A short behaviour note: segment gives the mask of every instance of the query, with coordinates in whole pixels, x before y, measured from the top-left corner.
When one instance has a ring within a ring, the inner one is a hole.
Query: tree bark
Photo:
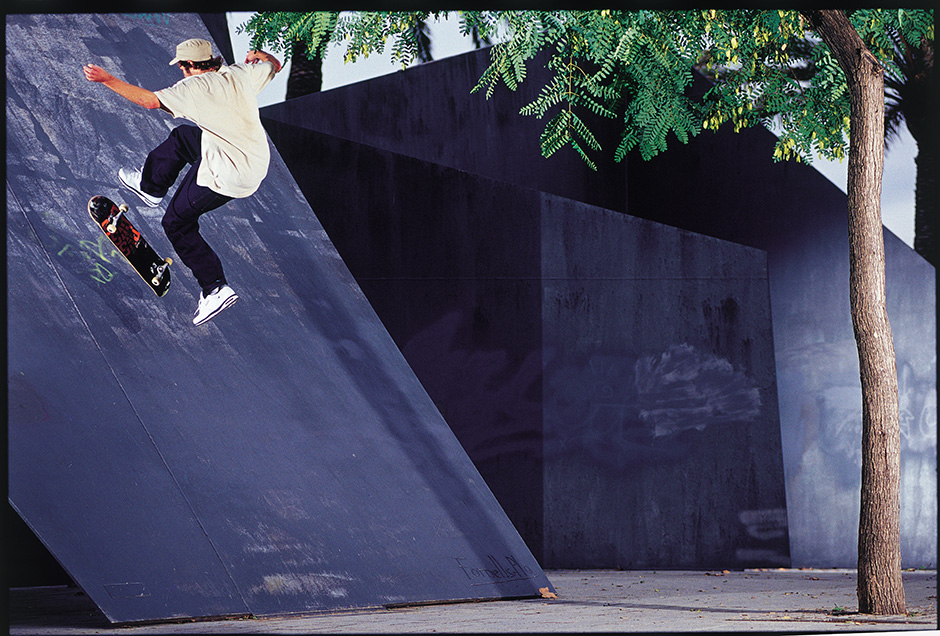
[[[850,124],[850,145],[847,177],[850,272],[850,305],[859,358],[862,395],[862,460],[861,501],[858,541],[858,572],[857,591],[860,613],[881,614],[902,614],[906,612],[901,573],[900,542],[900,435],[897,374],[893,339],[886,310],[884,241],[880,206],[884,151],[884,91],[883,68],[865,46],[843,11],[839,10],[811,11],[810,19],[845,73],[851,101]]]
[[[293,42],[291,61],[291,67],[288,78],[285,99],[292,99],[320,91],[322,87],[322,60],[321,56],[322,48],[312,60],[308,56],[308,48],[306,43],[302,41]]]

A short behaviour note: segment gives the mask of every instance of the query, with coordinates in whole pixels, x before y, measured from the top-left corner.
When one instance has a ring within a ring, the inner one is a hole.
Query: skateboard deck
[[[169,267],[172,262],[170,258],[161,258],[129,220],[125,214],[128,209],[126,204],[118,205],[106,197],[97,194],[89,200],[88,209],[90,215],[99,227],[157,296],[162,297],[167,293],[171,280]]]

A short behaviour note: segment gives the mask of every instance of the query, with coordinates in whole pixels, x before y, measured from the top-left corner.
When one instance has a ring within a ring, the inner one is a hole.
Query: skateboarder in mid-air
[[[213,57],[210,42],[200,39],[190,39],[179,44],[170,65],[178,65],[185,77],[173,86],[154,92],[118,79],[100,67],[88,63],[83,69],[87,80],[103,84],[129,101],[149,109],[162,108],[174,117],[190,120],[197,125],[182,125],[172,130],[166,140],[150,152],[141,169],[123,168],[119,170],[119,180],[139,196],[146,205],[157,208],[186,165],[191,165],[167,207],[161,224],[181,260],[192,272],[202,289],[193,320],[196,325],[206,322],[234,303],[238,297],[226,281],[220,259],[200,234],[198,220],[201,215],[222,205],[234,198],[245,198],[254,193],[267,173],[270,157],[266,134],[261,124],[256,96],[281,69],[280,61],[264,51],[249,51],[243,64],[223,65],[220,57]]]

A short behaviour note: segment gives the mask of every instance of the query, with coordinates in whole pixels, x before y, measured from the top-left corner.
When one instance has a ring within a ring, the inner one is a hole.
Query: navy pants
[[[156,197],[165,197],[169,189],[176,181],[184,167],[190,166],[168,206],[162,221],[163,228],[181,261],[191,270],[201,288],[207,292],[226,282],[221,261],[199,232],[199,216],[219,207],[233,199],[196,184],[196,176],[201,160],[201,129],[190,125],[183,125],[172,130],[167,139],[148,155],[142,171],[141,189]]]

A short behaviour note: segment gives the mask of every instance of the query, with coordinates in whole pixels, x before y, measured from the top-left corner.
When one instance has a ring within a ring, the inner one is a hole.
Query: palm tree
[[[285,99],[291,99],[320,91],[322,87],[322,58],[325,52],[326,43],[322,43],[314,56],[308,56],[308,49],[306,43],[298,41],[294,43],[291,56],[291,67],[289,73]],[[417,46],[416,58],[419,63],[432,61],[430,32],[425,20],[418,20],[413,27]],[[480,37],[477,26],[471,32],[472,40],[476,49],[491,45],[489,37]]]
[[[933,68],[933,42],[925,39],[916,47],[905,41],[901,33],[893,32],[892,37],[896,51],[897,73],[889,69],[885,76],[886,103],[885,112],[885,125],[886,147],[897,138],[901,123],[905,122],[909,131],[917,144],[915,195],[915,227],[914,250],[936,267],[935,225],[937,212],[936,201],[936,150],[932,132],[935,121],[936,102],[933,100],[936,80]]]
[[[418,46],[416,56],[418,63],[428,62],[433,60],[431,49],[431,42],[429,34],[429,29],[425,20],[417,20],[414,25],[413,29]]]
[[[287,84],[285,99],[291,99],[318,92],[322,89],[322,61],[327,42],[321,43],[314,55],[308,55],[308,47],[305,41],[295,41],[292,46],[291,63]],[[431,47],[431,42],[427,25],[425,21],[419,19],[414,26],[415,39],[418,44],[416,58],[420,64],[432,60]]]
[[[291,66],[288,78],[285,99],[291,99],[312,93],[321,91],[322,86],[322,57],[325,46],[321,45],[316,53],[312,56],[308,56],[308,47],[306,42],[299,41],[292,43]]]

